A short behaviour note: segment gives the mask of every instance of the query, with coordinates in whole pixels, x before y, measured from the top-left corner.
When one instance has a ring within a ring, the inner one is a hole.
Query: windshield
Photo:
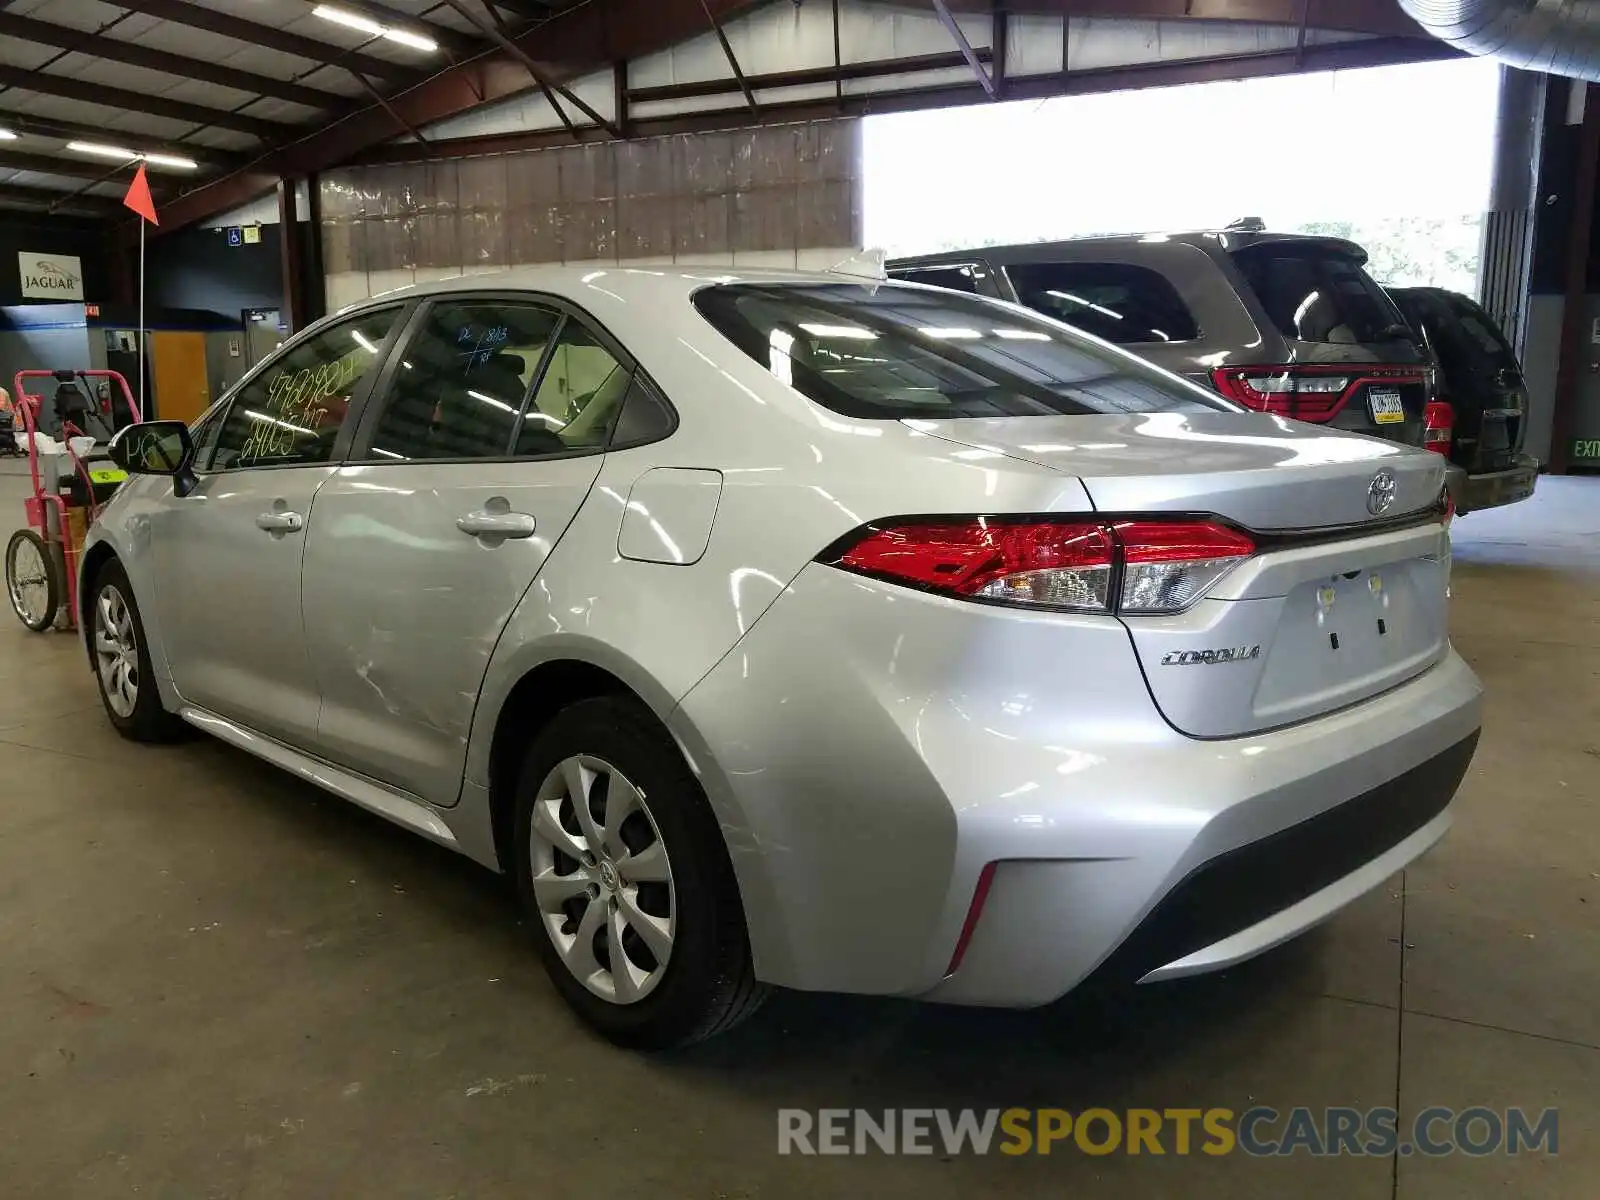
[[[1237,410],[1222,398],[1112,346],[1009,305],[948,291],[913,286],[842,284],[733,284],[705,288],[693,296],[698,311],[724,336],[781,381],[834,412],[853,417],[891,419]]]
[[[1334,344],[1362,344],[1408,338],[1410,332],[1394,304],[1356,259],[1313,241],[1276,242],[1235,251],[1233,258],[1263,306],[1271,322],[1284,336],[1306,342]]]

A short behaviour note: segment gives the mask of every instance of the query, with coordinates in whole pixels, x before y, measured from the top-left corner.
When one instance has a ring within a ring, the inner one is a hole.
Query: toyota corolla
[[[1307,929],[1402,867],[1442,837],[1479,731],[1479,684],[1447,640],[1450,514],[1439,455],[1249,411],[1065,325],[999,301],[842,273],[747,275],[615,269],[534,269],[433,284],[364,302],[297,335],[191,426],[157,420],[122,431],[113,453],[133,474],[100,518],[81,561],[81,628],[109,718],[126,737],[152,741],[195,726],[516,879],[554,987],[590,1024],[620,1043],[659,1048],[711,1035],[753,1011],[769,985],[1010,1007],[1049,1003],[1098,970],[1150,982],[1229,966]]]

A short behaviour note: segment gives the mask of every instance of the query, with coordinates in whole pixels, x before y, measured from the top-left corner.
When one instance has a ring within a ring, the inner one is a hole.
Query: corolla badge
[[[1253,661],[1261,656],[1262,649],[1260,645],[1231,648],[1169,652],[1162,657],[1161,666],[1174,666],[1212,665]]]
[[[1377,516],[1387,512],[1394,502],[1397,491],[1397,483],[1393,474],[1387,470],[1381,470],[1374,475],[1369,484],[1367,495],[1367,508],[1370,514]]]

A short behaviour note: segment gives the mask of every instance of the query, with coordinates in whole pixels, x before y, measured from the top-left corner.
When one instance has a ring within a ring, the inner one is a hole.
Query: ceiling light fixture
[[[381,36],[388,40],[425,52],[436,52],[439,48],[435,41],[422,35],[399,29],[385,28]]]
[[[364,15],[325,5],[317,5],[313,10],[314,15],[324,19],[364,33],[373,37],[380,37],[425,52],[436,52],[439,46],[432,39],[410,31],[388,27]]]
[[[141,160],[151,165],[168,167],[176,169],[191,170],[196,169],[198,164],[193,160],[181,157],[162,154],[146,153],[139,156]]]
[[[16,140],[19,135],[8,129],[0,128],[0,141],[5,141]]]
[[[117,146],[76,141],[67,142],[67,150],[127,162],[140,161],[151,165],[186,170],[196,169],[198,165],[194,160],[173,155],[139,152]]]

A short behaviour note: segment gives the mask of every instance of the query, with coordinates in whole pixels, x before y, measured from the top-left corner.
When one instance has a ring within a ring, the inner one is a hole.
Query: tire
[[[539,953],[556,989],[586,1023],[619,1046],[659,1051],[690,1044],[730,1028],[756,1011],[768,991],[754,976],[742,906],[721,831],[695,778],[652,713],[632,698],[603,697],[581,701],[558,713],[533,741],[518,779],[513,870]],[[612,970],[612,929],[622,929],[625,959],[621,975]],[[578,788],[588,789],[591,824],[584,826],[571,799]],[[585,862],[578,856],[590,843],[585,827],[598,831],[601,850]]]
[[[7,546],[5,557],[5,571],[7,590],[13,610],[27,628],[36,632],[51,628],[56,618],[63,591],[59,570],[50,548],[32,529],[18,529],[12,536]],[[26,555],[28,561],[24,565],[18,562],[20,555]],[[42,579],[37,573],[42,570]]]
[[[123,737],[136,742],[157,743],[178,740],[187,730],[183,721],[163,708],[151,663],[147,640],[132,588],[120,563],[112,558],[96,573],[87,610],[88,638],[98,690],[111,723]]]

